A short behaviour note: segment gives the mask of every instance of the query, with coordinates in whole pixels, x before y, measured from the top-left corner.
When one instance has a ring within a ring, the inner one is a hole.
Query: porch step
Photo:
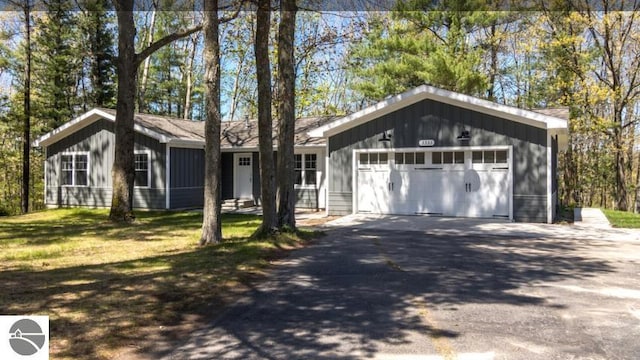
[[[223,201],[222,206],[222,210],[236,210],[244,208],[254,207],[255,205],[254,201],[250,199],[228,199]]]

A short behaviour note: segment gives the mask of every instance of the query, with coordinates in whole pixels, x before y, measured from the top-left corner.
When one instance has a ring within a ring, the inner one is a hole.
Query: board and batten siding
[[[174,209],[193,208],[198,208],[203,206],[204,196],[204,149],[170,147],[170,208]]]
[[[72,206],[107,207],[111,206],[112,190],[112,168],[114,157],[115,136],[114,131],[114,123],[105,119],[101,119],[46,147],[46,173],[45,206]],[[151,182],[148,188],[134,188],[133,207],[138,208],[165,209],[165,145],[151,138],[136,132],[135,137],[135,151],[148,151],[150,155],[149,163],[150,177]],[[61,166],[61,153],[87,152],[89,156],[88,186],[60,186]]]
[[[513,213],[515,221],[538,222],[547,222],[546,206],[547,198],[546,179],[547,134],[546,130],[451,105],[427,99],[408,106],[335,135],[328,139],[330,175],[328,200],[330,214],[341,215],[352,213],[353,181],[353,149],[399,148],[417,147],[420,139],[434,139],[436,147],[473,146],[490,146],[511,145],[513,149]],[[463,144],[456,139],[462,130],[470,130],[471,140]],[[388,131],[392,136],[389,142],[378,141],[384,131]]]

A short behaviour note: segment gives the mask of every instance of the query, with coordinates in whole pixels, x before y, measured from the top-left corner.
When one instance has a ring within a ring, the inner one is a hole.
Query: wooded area
[[[126,101],[128,110],[200,120],[213,119],[211,110],[215,97],[206,97],[210,82],[219,76],[219,119],[261,118],[259,109],[273,111],[273,119],[289,119],[309,115],[349,113],[378,100],[424,83],[523,108],[568,107],[571,113],[569,150],[560,158],[560,195],[562,204],[637,210],[640,191],[640,166],[637,122],[640,115],[640,30],[637,3],[594,1],[566,1],[550,7],[539,5],[535,11],[491,11],[474,1],[444,1],[437,10],[431,1],[411,1],[399,5],[396,11],[337,12],[297,11],[289,28],[280,22],[292,15],[271,8],[270,21],[257,24],[256,4],[208,11],[131,11],[131,3],[123,0],[107,6],[101,2],[77,4],[62,0],[51,0],[34,9],[29,1],[15,2],[13,10],[0,13],[0,168],[0,214],[14,214],[43,207],[43,155],[41,149],[29,148],[32,140],[93,107],[115,108],[117,101]],[[272,73],[263,84],[274,99],[259,107],[259,70]],[[266,55],[256,52],[254,45],[268,28]],[[287,66],[286,37],[293,38],[292,73]],[[128,61],[129,81],[125,92],[119,61]],[[207,52],[206,33],[217,38],[218,53]],[[134,28],[123,32],[132,48],[126,52],[119,34],[125,25]],[[273,223],[295,225],[295,221],[274,213]],[[207,58],[215,62],[216,55],[220,60],[215,75]],[[281,139],[287,139],[285,121],[280,122]],[[25,180],[29,186],[29,197],[21,195]],[[215,137],[216,128],[207,128],[207,136]],[[286,197],[281,197],[273,206],[282,207]],[[293,107],[284,101],[295,95]],[[215,21],[207,20],[207,14],[220,17]],[[269,66],[256,66],[261,59]],[[197,31],[204,20],[205,31]],[[125,52],[136,59],[125,60]],[[215,33],[206,26],[216,26]]]

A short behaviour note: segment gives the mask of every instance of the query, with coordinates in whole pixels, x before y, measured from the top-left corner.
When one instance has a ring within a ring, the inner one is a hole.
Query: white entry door
[[[234,197],[242,199],[253,199],[252,180],[253,171],[252,160],[252,153],[236,153],[234,156]]]

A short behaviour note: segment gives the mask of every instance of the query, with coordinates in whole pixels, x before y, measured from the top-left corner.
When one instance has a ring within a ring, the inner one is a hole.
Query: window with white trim
[[[295,180],[294,184],[297,186],[308,186],[312,187],[316,185],[317,179],[316,180],[317,164],[317,154],[309,153],[305,154],[294,154],[294,162]]]
[[[135,174],[134,187],[150,187],[150,180],[149,157],[149,153],[143,152],[145,153],[134,153],[135,158],[134,162],[135,168]]]
[[[88,153],[68,153],[61,155],[61,186],[88,186]]]

